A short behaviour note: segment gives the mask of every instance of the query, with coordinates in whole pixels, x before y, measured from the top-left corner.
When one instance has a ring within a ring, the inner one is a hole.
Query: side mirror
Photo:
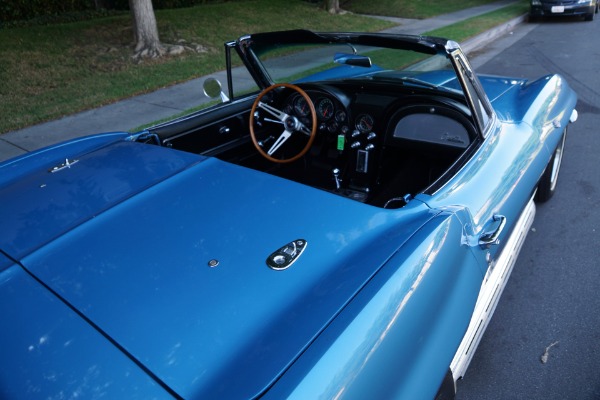
[[[203,91],[206,96],[213,99],[220,97],[222,102],[230,101],[229,99],[223,91],[221,84],[216,78],[210,77],[205,80],[203,84]]]

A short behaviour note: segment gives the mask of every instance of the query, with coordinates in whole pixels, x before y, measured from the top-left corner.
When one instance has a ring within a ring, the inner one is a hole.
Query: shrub
[[[129,10],[129,5],[128,0],[3,0],[0,4],[0,20],[5,22],[36,19],[49,20],[45,17],[53,17],[60,16],[64,14],[72,14],[83,13],[95,10]],[[155,9],[167,9],[189,7],[196,5],[223,2],[227,0],[153,0],[153,5]]]
[[[50,15],[58,15],[71,12],[93,10],[95,7],[94,0],[5,0],[0,3],[0,20],[5,21],[25,20]]]

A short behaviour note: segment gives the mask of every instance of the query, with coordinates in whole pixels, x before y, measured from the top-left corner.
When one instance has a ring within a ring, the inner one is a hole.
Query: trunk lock
[[[307,245],[306,239],[297,239],[285,245],[274,252],[267,258],[266,263],[271,269],[278,270],[283,270],[288,268],[298,259],[305,249]]]

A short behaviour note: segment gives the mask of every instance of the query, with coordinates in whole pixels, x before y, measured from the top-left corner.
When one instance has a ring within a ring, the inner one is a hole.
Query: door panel
[[[211,155],[224,151],[229,147],[235,146],[241,141],[249,141],[249,115],[254,97],[235,102],[233,103],[226,103],[181,119],[167,125],[157,127],[150,130],[161,138],[163,145],[177,149],[198,154]]]

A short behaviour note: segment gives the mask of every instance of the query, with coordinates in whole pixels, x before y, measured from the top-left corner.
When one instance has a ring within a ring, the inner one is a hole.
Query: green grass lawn
[[[422,19],[431,17],[485,4],[494,2],[496,0],[414,0],[410,1],[406,0],[351,0],[349,9],[353,12],[358,13],[394,17]]]
[[[280,0],[240,0],[181,9],[156,11],[161,40],[166,43],[182,43],[186,45],[200,45],[206,51],[199,53],[190,51],[178,56],[135,64],[131,57],[133,41],[130,15],[126,14],[78,22],[42,26],[34,25],[28,27],[0,29],[0,125],[0,134],[9,131],[56,118],[215,72],[224,69],[223,43],[247,33],[298,28],[329,31],[378,31],[394,25],[388,22],[351,13],[340,15],[330,15],[315,4],[299,0],[287,0],[284,7]],[[415,17],[428,8],[447,13],[447,8],[433,4],[449,3],[440,0],[416,1],[419,6],[410,12],[402,5],[416,3],[403,0],[395,0],[390,5],[399,12],[396,16]],[[357,12],[362,0],[352,0],[352,10]],[[460,28],[450,36],[460,41],[461,32],[466,28]],[[468,0],[469,5],[486,3],[490,0]],[[485,29],[473,22],[468,29]],[[459,2],[451,0],[454,8]],[[501,18],[512,19],[511,14]]]
[[[428,32],[429,35],[450,38],[460,43],[480,33],[490,29],[516,17],[527,13],[529,9],[529,1],[520,1],[498,10],[445,27]]]

